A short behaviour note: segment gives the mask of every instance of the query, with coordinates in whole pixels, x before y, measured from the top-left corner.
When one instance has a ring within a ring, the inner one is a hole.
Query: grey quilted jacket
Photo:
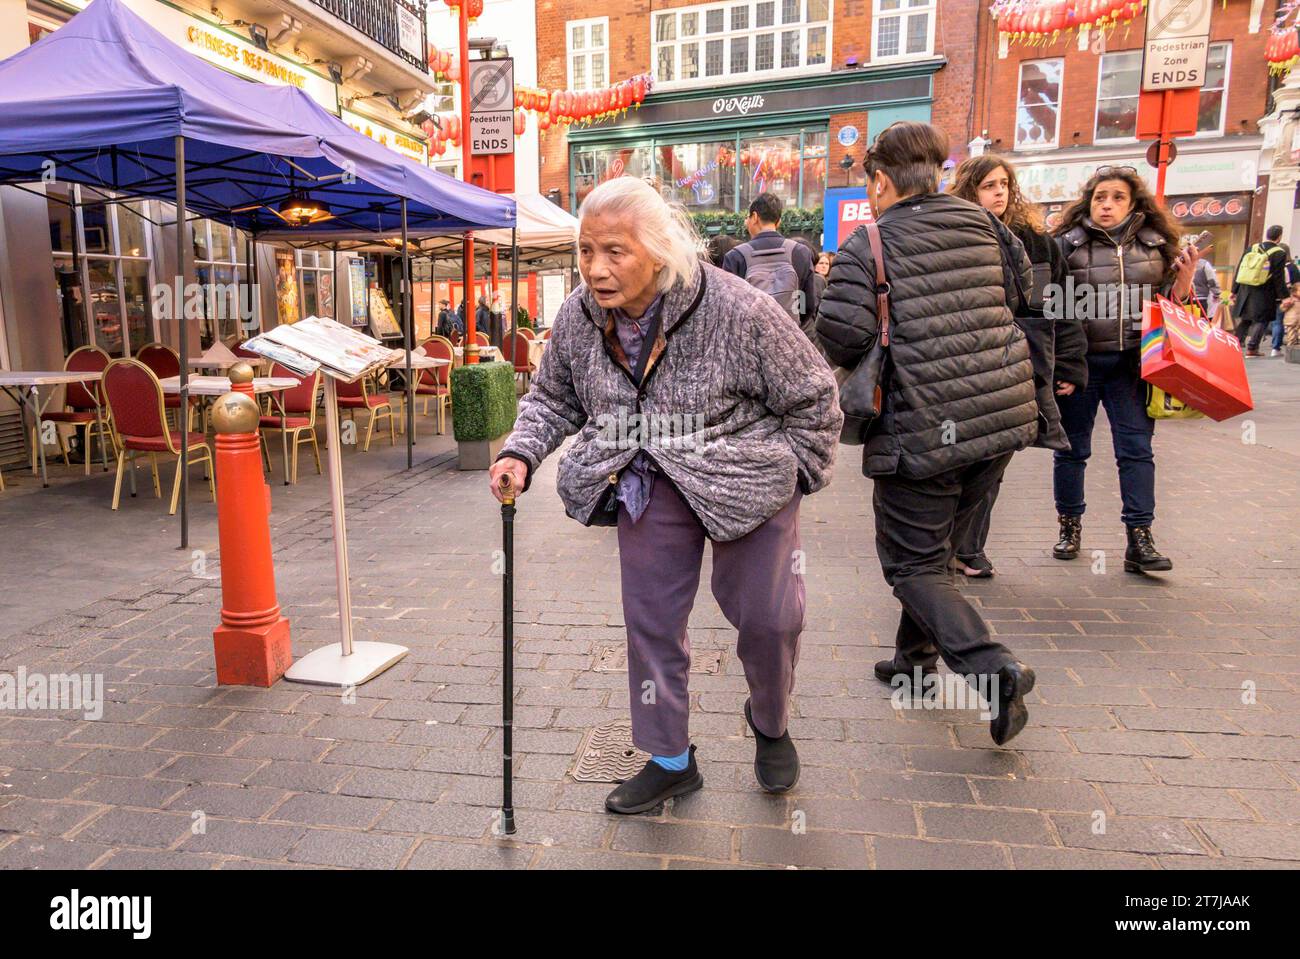
[[[690,280],[680,282],[664,294],[661,331],[652,345],[645,376],[639,389],[616,334],[614,317],[600,308],[584,283],[563,303],[529,392],[521,399],[518,419],[498,458],[510,455],[528,464],[528,486],[539,463],[574,432],[578,439],[560,458],[557,487],[568,515],[587,525],[614,525],[617,521],[616,490],[620,474],[641,448],[676,485],[713,540],[728,541],[742,537],[779,511],[799,488],[811,494],[829,483],[842,421],[835,378],[825,360],[776,301],[738,277],[701,263]]]

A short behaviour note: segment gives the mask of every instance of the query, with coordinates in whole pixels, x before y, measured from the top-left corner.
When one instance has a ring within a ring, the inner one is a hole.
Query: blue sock
[[[652,761],[663,768],[670,771],[683,771],[688,767],[690,753],[689,749],[676,756],[669,757],[659,756],[651,756]]]

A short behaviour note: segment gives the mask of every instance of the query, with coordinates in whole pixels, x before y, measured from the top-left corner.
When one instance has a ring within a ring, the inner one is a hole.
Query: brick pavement
[[[1300,492],[1300,455],[1239,438],[1203,423],[1172,423],[1158,430],[1159,544],[1176,560],[1173,574],[1143,580],[1123,573],[1115,470],[1099,455],[1092,472],[1084,560],[1064,565],[1046,554],[1054,536],[1047,453],[1029,450],[1015,458],[997,511],[989,550],[1000,576],[966,586],[999,636],[1039,672],[1027,731],[1002,750],[969,710],[893,710],[887,689],[870,678],[870,662],[888,653],[897,614],[874,559],[868,482],[858,472],[857,451],[844,449],[833,487],[807,501],[802,520],[808,579],[808,615],[791,726],[805,769],[794,793],[772,798],[756,790],[741,705],[746,691],[731,632],[704,584],[690,624],[696,647],[724,650],[719,673],[692,675],[692,729],[707,786],[656,814],[617,820],[601,811],[606,787],[568,778],[581,737],[591,725],[627,716],[626,673],[591,669],[600,651],[623,640],[613,530],[585,530],[565,517],[554,492],[554,457],[521,501],[517,531],[516,807],[520,833],[509,841],[491,834],[499,789],[499,582],[490,569],[501,526],[483,476],[430,463],[349,494],[352,575],[358,637],[404,642],[411,655],[347,702],[339,693],[281,682],[271,690],[215,687],[210,654],[219,598],[215,581],[168,573],[0,641],[0,670],[102,672],[108,701],[101,721],[44,713],[0,713],[0,867],[402,867],[619,868],[780,867],[1160,868],[1282,866],[1300,863],[1300,650],[1297,530],[1288,508]],[[277,577],[299,655],[337,636],[328,511],[318,506],[277,528]]]

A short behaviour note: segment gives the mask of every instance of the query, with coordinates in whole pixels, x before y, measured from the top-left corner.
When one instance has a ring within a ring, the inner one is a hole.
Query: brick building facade
[[[937,122],[950,134],[954,159],[964,156],[970,126],[978,0],[732,0],[724,2],[610,0],[598,6],[539,0],[536,7],[539,85],[550,89],[582,89],[584,83],[599,87],[641,73],[653,73],[657,82],[643,107],[618,120],[544,132],[539,151],[540,189],[574,212],[587,191],[606,177],[622,172],[652,178],[668,196],[699,212],[743,212],[752,196],[764,188],[782,194],[789,206],[811,209],[834,204],[844,186],[862,187],[862,150],[879,129],[899,118]],[[840,164],[847,155],[855,165],[846,171]]]
[[[1009,44],[986,24],[979,41],[980,72],[974,88],[972,135],[984,134],[988,149],[1013,159],[1028,197],[1043,204],[1049,219],[1074,197],[1093,170],[1103,164],[1132,165],[1156,180],[1144,157],[1149,144],[1133,138],[1145,25],[1142,17],[1107,34],[1070,32],[1044,45]],[[1167,204],[1189,230],[1209,229],[1216,235],[1212,260],[1226,275],[1247,244],[1263,232],[1267,177],[1260,178],[1259,160],[1262,141],[1257,124],[1268,110],[1270,83],[1264,50],[1277,1],[1228,0],[1212,4],[1210,63],[1201,99],[1198,136],[1177,141],[1178,155],[1167,174]]]

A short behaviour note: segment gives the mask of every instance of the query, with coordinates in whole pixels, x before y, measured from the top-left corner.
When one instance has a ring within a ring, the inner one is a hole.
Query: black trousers
[[[1013,454],[1008,454],[917,481],[896,476],[875,477],[873,500],[877,549],[885,579],[902,605],[894,662],[899,668],[930,667],[941,657],[954,674],[992,674],[1016,659],[1009,650],[991,638],[986,622],[957,588],[949,566],[957,545],[969,536],[971,524],[980,518],[983,505],[998,484]]]

